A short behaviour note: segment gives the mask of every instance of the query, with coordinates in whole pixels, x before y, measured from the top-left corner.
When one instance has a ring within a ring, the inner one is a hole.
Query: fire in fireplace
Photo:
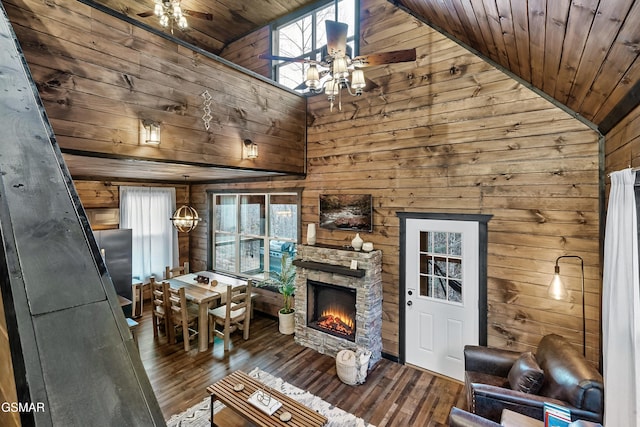
[[[307,280],[308,315],[307,326],[320,331],[355,342],[356,326],[355,318],[356,308],[356,290],[348,288],[311,280]]]

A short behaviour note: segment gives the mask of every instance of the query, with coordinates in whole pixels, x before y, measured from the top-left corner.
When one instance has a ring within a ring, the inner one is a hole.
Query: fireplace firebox
[[[308,313],[307,326],[314,329],[354,342],[356,335],[356,289],[349,288],[312,280],[307,280],[307,300]]]

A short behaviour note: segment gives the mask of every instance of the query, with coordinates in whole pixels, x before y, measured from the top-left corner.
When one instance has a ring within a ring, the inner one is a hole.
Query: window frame
[[[318,47],[316,42],[317,20],[317,12],[325,8],[333,3],[335,8],[334,20],[338,21],[339,12],[338,5],[343,0],[321,0],[307,7],[285,16],[271,23],[270,28],[270,38],[271,54],[278,57],[280,54],[278,50],[279,30],[310,15],[312,18],[312,50],[296,57],[302,59],[316,58],[321,52],[326,43]],[[352,57],[359,56],[360,26],[360,0],[353,0],[354,4],[354,11],[353,36],[347,38],[347,44],[353,41],[353,48]],[[272,60],[270,69],[272,79],[279,84],[289,87],[280,82],[280,68],[290,64],[290,62]],[[308,90],[298,91],[302,93],[309,93]]]
[[[265,231],[263,236],[258,236],[262,239],[264,249],[263,278],[267,280],[270,269],[268,251],[269,245],[269,241],[276,238],[282,241],[294,243],[297,247],[300,243],[302,227],[301,222],[302,194],[302,189],[296,188],[286,188],[282,189],[257,189],[249,191],[227,190],[207,190],[207,204],[209,208],[207,238],[207,268],[214,271],[215,261],[216,227],[216,205],[215,200],[216,196],[221,195],[229,196],[230,195],[236,196],[236,228],[234,232],[226,232],[225,234],[234,235],[235,255],[234,271],[216,270],[223,274],[233,275],[244,278],[256,278],[256,275],[244,274],[240,271],[240,254],[241,240],[243,235],[249,236],[255,239],[255,235],[244,234],[241,232],[240,213],[241,200],[242,196],[265,196]],[[270,235],[269,212],[271,197],[279,195],[292,195],[296,197],[296,207],[297,211],[296,226],[296,238],[294,239]]]

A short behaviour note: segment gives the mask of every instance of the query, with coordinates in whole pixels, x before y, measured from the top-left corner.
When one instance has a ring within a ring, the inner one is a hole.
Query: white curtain
[[[166,266],[177,266],[179,262],[178,243],[177,231],[173,226],[170,220],[176,205],[174,188],[132,187],[121,186],[120,191],[120,228],[132,228],[132,276],[147,283],[151,274],[162,280]]]
[[[640,299],[636,205],[634,194],[635,172],[629,169],[611,173],[611,185],[605,231],[602,310],[603,334],[603,373],[605,385],[605,426],[610,427],[640,425]]]

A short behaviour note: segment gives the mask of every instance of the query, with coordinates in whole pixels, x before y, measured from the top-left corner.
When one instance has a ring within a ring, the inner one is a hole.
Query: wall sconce
[[[253,160],[258,158],[258,147],[256,143],[249,139],[245,139],[243,142],[243,158],[246,159]]]
[[[149,120],[141,120],[140,145],[160,145],[160,127],[159,123]]]
[[[574,255],[564,255],[557,258],[555,262],[555,271],[554,276],[548,288],[548,295],[552,298],[558,300],[565,300],[568,298],[569,294],[564,285],[560,276],[560,272],[559,261],[564,258],[572,258],[580,261],[582,282],[581,283],[582,304],[583,342],[583,354],[586,358],[586,326],[585,303],[585,288],[584,265],[584,261],[580,256]]]

